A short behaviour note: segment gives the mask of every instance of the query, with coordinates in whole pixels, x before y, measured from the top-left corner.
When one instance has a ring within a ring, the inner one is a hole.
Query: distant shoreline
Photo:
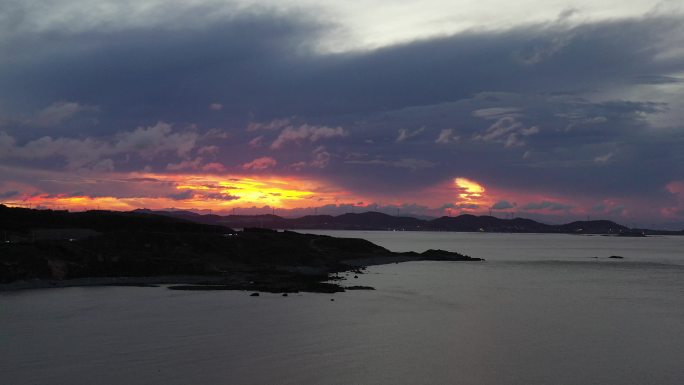
[[[119,286],[144,286],[154,287],[159,285],[174,284],[196,284],[204,282],[208,282],[224,278],[219,276],[158,276],[136,277],[125,277],[91,277],[67,279],[63,280],[49,279],[35,279],[18,281],[0,284],[0,293],[7,292],[40,289],[78,287]]]
[[[465,214],[453,217],[447,216],[431,219],[421,219],[408,216],[394,216],[378,212],[349,213],[335,216],[327,215],[310,215],[292,218],[269,214],[257,215],[230,215],[200,214],[189,211],[157,211],[140,209],[133,212],[153,214],[182,219],[204,224],[227,226],[235,229],[244,228],[260,228],[294,230],[347,230],[370,231],[421,231],[456,232],[515,233],[566,234],[581,234],[610,235],[630,237],[641,237],[649,235],[684,235],[684,230],[659,230],[639,228],[631,228],[605,219],[578,221],[562,224],[548,224],[521,217],[507,219],[484,215],[480,216]]]

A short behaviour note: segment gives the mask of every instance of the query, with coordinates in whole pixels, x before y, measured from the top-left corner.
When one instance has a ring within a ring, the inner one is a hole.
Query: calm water
[[[357,279],[349,278],[350,284],[373,285],[377,291],[282,296],[266,294],[255,298],[244,292],[181,292],[158,288],[73,288],[0,293],[0,384],[487,384],[684,384],[684,237],[617,238],[556,235],[525,235],[339,231],[322,233],[366,238],[396,251],[444,248],[488,259],[483,263],[418,262],[374,267]],[[625,260],[607,260],[609,255],[623,255]]]

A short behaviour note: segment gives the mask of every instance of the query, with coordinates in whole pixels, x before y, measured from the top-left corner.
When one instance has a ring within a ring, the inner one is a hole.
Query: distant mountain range
[[[641,229],[632,229],[608,220],[578,221],[560,225],[551,225],[524,218],[504,219],[488,216],[461,215],[454,217],[444,217],[428,220],[404,216],[393,216],[377,212],[349,213],[337,216],[323,215],[311,215],[298,218],[286,218],[274,215],[203,215],[188,211],[154,211],[141,209],[134,212],[151,213],[189,220],[200,223],[227,226],[233,228],[245,228],[256,227],[276,229],[373,230],[408,231],[438,231],[516,233],[555,233],[578,234],[611,234],[625,236],[664,235],[684,235],[684,231],[672,231]]]

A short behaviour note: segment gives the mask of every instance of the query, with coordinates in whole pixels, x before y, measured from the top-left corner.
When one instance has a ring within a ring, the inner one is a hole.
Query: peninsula
[[[359,272],[369,265],[422,260],[455,261],[482,261],[462,254],[440,250],[429,250],[423,253],[396,253],[362,239],[339,238],[286,231],[251,228],[236,231],[228,226],[198,223],[183,219],[142,212],[89,211],[75,212],[14,208],[0,205],[0,290],[40,287],[107,284],[139,285],[156,283],[185,284],[170,287],[176,289],[244,290],[287,293],[301,291],[326,292],[344,291],[345,287],[338,282],[330,283],[334,273],[353,270]]]

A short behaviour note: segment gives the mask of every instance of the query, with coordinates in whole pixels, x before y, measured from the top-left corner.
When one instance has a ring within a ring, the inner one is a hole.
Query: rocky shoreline
[[[375,290],[371,287],[354,285],[344,286],[341,282],[342,278],[331,275],[346,272],[362,274],[366,267],[371,266],[426,260],[445,261],[483,261],[478,258],[463,259],[461,255],[439,250],[442,255],[453,255],[455,259],[430,259],[419,253],[404,253],[388,256],[344,260],[332,267],[325,269],[317,268],[314,275],[307,266],[299,266],[287,271],[282,270],[268,271],[255,271],[227,272],[222,275],[182,275],[160,276],[131,276],[87,277],[64,279],[51,279],[39,278],[9,282],[0,284],[0,292],[55,288],[109,286],[153,287],[165,286],[172,290],[231,290],[255,292],[282,293],[312,292],[319,293],[328,293],[343,292],[347,290]]]

